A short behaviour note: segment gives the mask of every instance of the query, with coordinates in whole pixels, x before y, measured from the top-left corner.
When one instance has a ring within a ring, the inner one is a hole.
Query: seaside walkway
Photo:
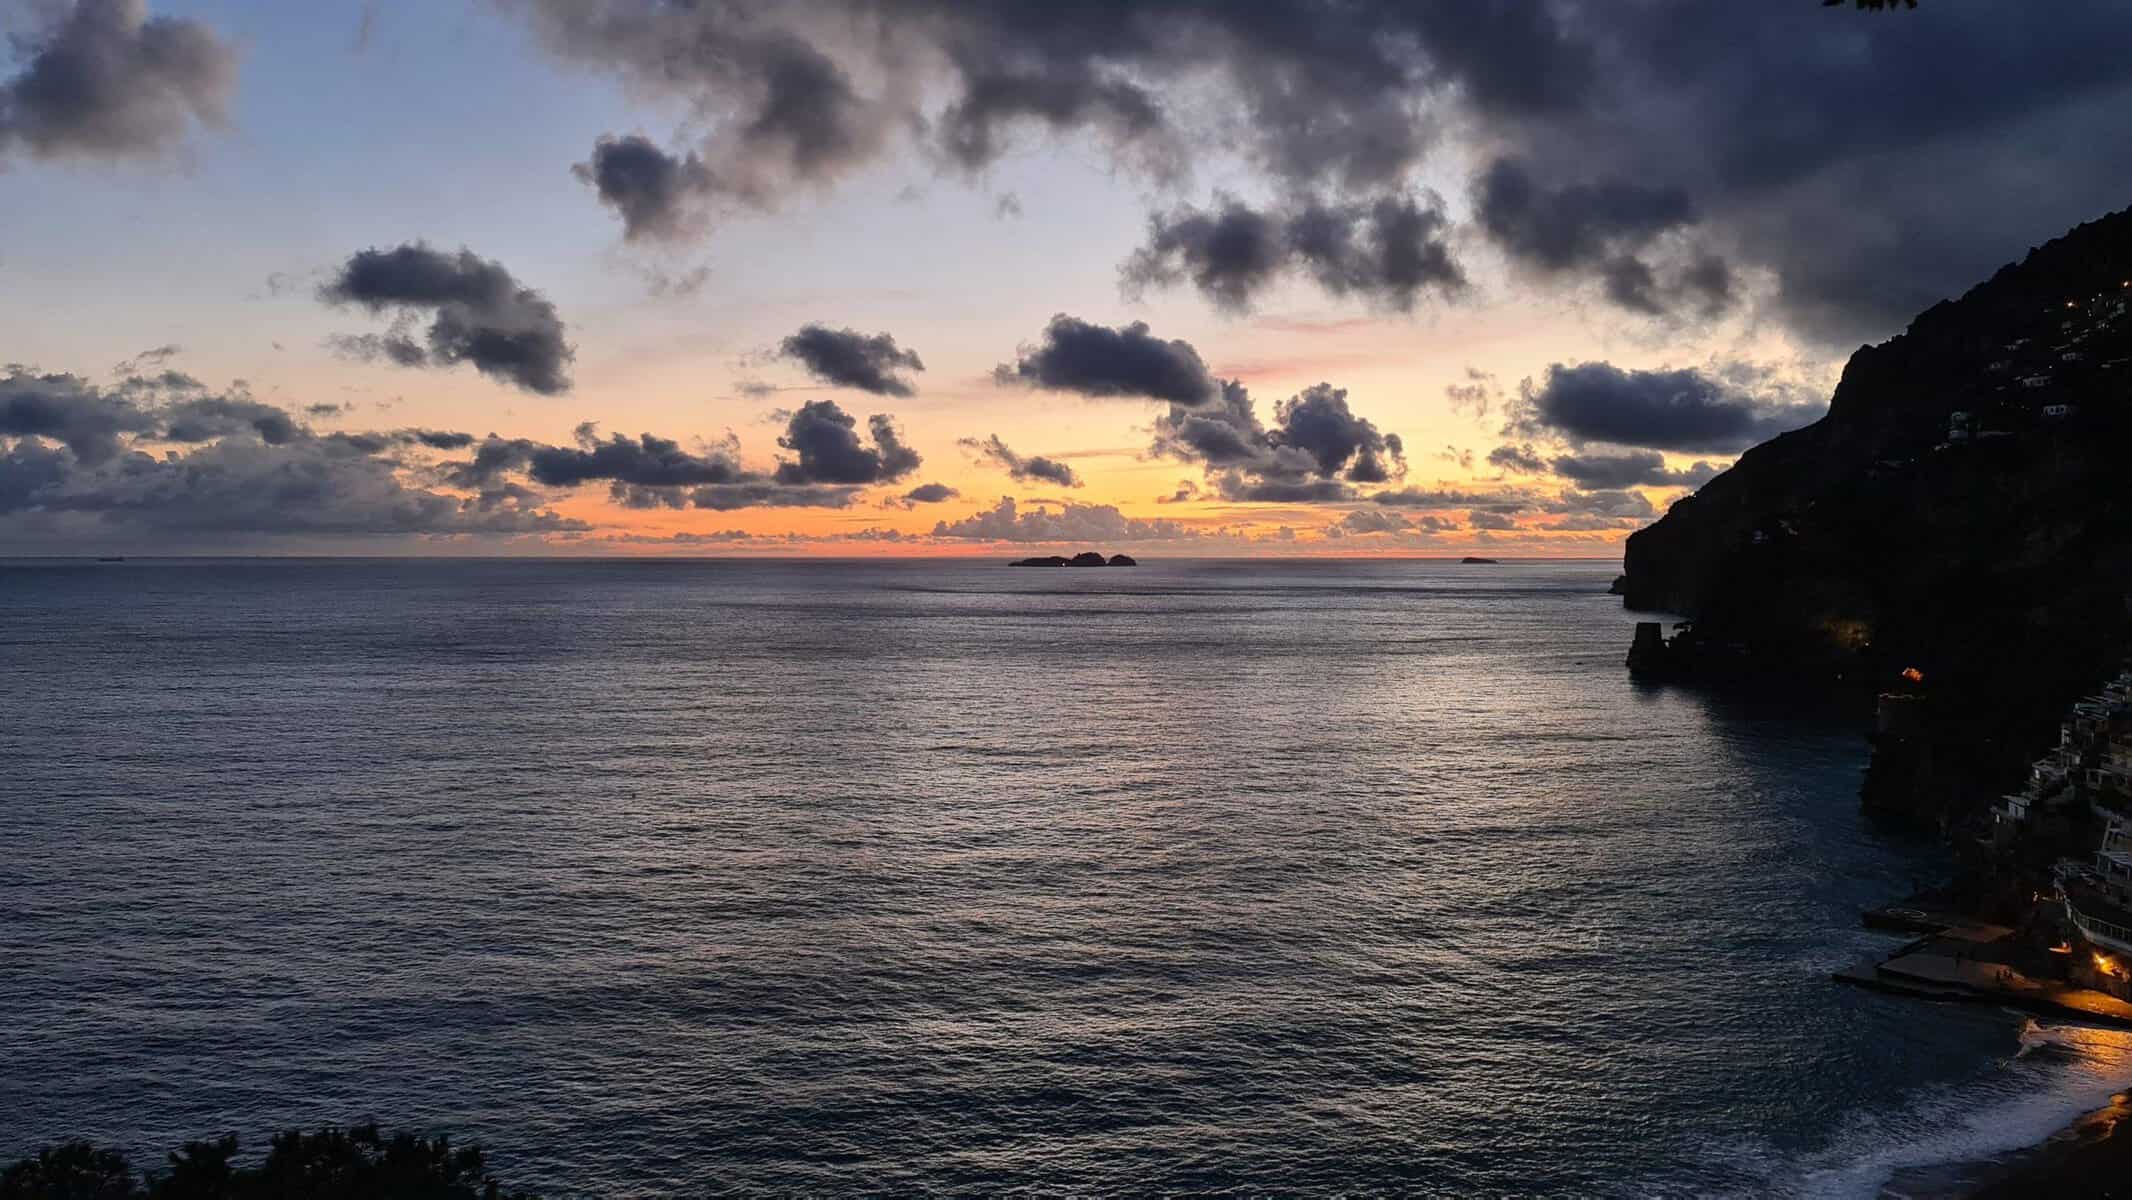
[[[2106,993],[2053,981],[2033,979],[2012,966],[1981,955],[1980,951],[2012,932],[1999,927],[1958,927],[1908,945],[1883,962],[1862,964],[1833,974],[1837,982],[1925,998],[2004,1004],[2035,1013],[2132,1029],[2132,1005]]]

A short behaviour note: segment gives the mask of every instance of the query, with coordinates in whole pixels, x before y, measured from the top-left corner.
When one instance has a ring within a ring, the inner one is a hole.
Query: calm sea
[[[1938,872],[1945,852],[1864,827],[1854,800],[1865,747],[1851,719],[1631,682],[1620,665],[1631,632],[1602,564],[1155,562],[1133,570],[1031,571],[984,563],[141,561],[0,565],[0,1157],[73,1134],[128,1148],[146,1165],[183,1138],[369,1118],[482,1141],[509,1183],[562,1193],[922,1191],[1869,1195],[1893,1173],[2031,1143],[2132,1077],[2123,1039],[1839,989],[1827,972],[1890,943],[1857,927],[1856,912]]]

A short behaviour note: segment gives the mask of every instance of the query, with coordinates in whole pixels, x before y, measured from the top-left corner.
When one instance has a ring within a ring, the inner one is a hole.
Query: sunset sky
[[[1818,417],[1848,353],[2070,225],[2124,205],[2132,172],[2132,10],[2106,2],[2057,4],[2047,24],[1980,0],[1874,13],[1817,4],[1275,2],[1047,5],[906,0],[507,0],[427,3],[0,0],[16,54],[0,71],[0,362],[0,553],[1025,553],[1083,547],[1148,553],[1616,555],[1623,538],[1755,442]]]

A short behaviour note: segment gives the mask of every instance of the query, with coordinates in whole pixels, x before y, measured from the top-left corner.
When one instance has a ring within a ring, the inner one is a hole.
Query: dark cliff
[[[2027,757],[2050,737],[2064,703],[2112,672],[2127,640],[2132,568],[2132,209],[2073,229],[1961,297],[1926,310],[1902,335],[1852,355],[1824,420],[1761,445],[1627,542],[1622,590],[1627,606],[1689,616],[1693,629],[1676,639],[1663,669],[1685,677],[1779,676],[1898,686],[1904,669],[1918,671],[1932,715],[1927,738],[1903,755],[1879,754],[1867,785],[1868,803],[1945,823],[1973,811],[2016,778]]]

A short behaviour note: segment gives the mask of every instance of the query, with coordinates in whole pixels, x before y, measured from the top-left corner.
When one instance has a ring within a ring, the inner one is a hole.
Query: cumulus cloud
[[[1618,489],[1641,486],[1674,487],[1696,487],[1714,477],[1719,469],[1708,462],[1699,461],[1684,469],[1668,469],[1663,456],[1653,451],[1633,451],[1619,454],[1577,454],[1557,456],[1548,464],[1554,473],[1583,489]]]
[[[35,374],[24,368],[10,366],[0,378],[0,436],[45,438],[61,443],[82,463],[93,465],[110,460],[120,453],[122,434],[146,432],[156,427],[155,418],[126,398],[103,393],[79,377],[66,374]]]
[[[932,535],[938,538],[1017,543],[1070,544],[1112,543],[1187,539],[1195,536],[1191,528],[1173,520],[1127,518],[1115,506],[1067,503],[1022,509],[1012,497],[1002,497],[995,507],[954,522],[937,522]]]
[[[1524,388],[1504,432],[1512,436],[1561,438],[1573,443],[1598,442],[1627,447],[1686,452],[1734,453],[1782,432],[1809,424],[1826,413],[1827,402],[1809,398],[1800,388],[1762,377],[1762,388],[1750,390],[1754,375],[1692,369],[1626,370],[1601,361],[1575,365],[1551,364],[1541,384]]]
[[[923,371],[925,366],[915,351],[900,348],[891,334],[884,333],[869,336],[850,329],[832,329],[819,324],[808,324],[782,341],[779,354],[802,365],[809,374],[822,382],[881,395],[908,397],[915,392],[910,382],[896,372],[904,370]]]
[[[1327,538],[1374,537],[1400,545],[1426,545],[1435,541],[1438,535],[1459,531],[1465,527],[1459,519],[1431,514],[1408,516],[1398,512],[1379,509],[1365,509],[1348,513],[1343,519],[1325,528],[1323,532]]]
[[[477,448],[473,458],[453,465],[446,475],[451,482],[463,487],[489,487],[511,472],[523,472],[537,484],[568,488],[595,481],[647,488],[669,488],[737,482],[750,478],[730,447],[716,447],[705,453],[690,452],[676,441],[644,432],[634,439],[620,434],[600,439],[596,426],[587,421],[577,428],[575,445],[555,446],[524,439],[486,438]]]
[[[730,438],[696,451],[649,432],[632,437],[617,434],[602,438],[592,422],[578,426],[573,445],[551,445],[527,439],[489,437],[479,442],[470,458],[443,464],[439,478],[456,487],[492,490],[521,478],[543,487],[568,488],[604,483],[613,502],[635,509],[696,508],[723,511],[755,507],[848,507],[862,481],[829,481],[833,472],[860,473],[847,445],[823,447],[822,423],[837,424],[827,413],[794,414],[787,437],[796,429],[814,448],[802,453],[802,462],[783,462],[772,474],[750,469],[740,461],[738,443]],[[888,457],[859,448],[860,456],[875,453],[873,471],[881,473]]]
[[[1187,341],[1158,339],[1143,321],[1116,328],[1097,325],[1060,313],[1051,319],[1039,344],[1022,348],[1015,362],[999,366],[994,373],[995,381],[1106,398],[1152,399],[1188,407],[1206,403],[1217,396],[1217,383],[1195,349]]]
[[[797,461],[782,461],[776,471],[777,482],[790,485],[803,484],[857,485],[896,482],[921,466],[921,455],[903,443],[890,417],[881,413],[869,417],[868,432],[874,445],[866,446],[857,433],[856,420],[829,399],[807,403],[792,413],[778,445],[797,454]]]
[[[921,485],[912,489],[903,496],[903,500],[912,504],[944,502],[960,497],[959,491],[947,485],[935,482]]]
[[[1080,487],[1082,482],[1068,463],[1040,456],[1022,456],[1006,445],[997,434],[986,439],[964,438],[958,444],[1007,471],[1015,480],[1049,482],[1067,488]]]
[[[1598,489],[1587,491],[1569,490],[1541,505],[1545,512],[1578,516],[1616,518],[1638,521],[1650,519],[1658,514],[1647,497],[1638,491],[1615,489]]]
[[[463,445],[464,435],[422,430],[318,436],[289,413],[236,391],[212,395],[193,389],[143,402],[74,377],[11,368],[0,379],[0,513],[47,530],[56,541],[72,535],[174,533],[207,535],[512,534],[565,531],[584,527],[543,507],[540,496],[521,490],[454,496],[414,485],[398,450]]]
[[[1412,487],[1376,492],[1369,498],[1376,504],[1393,507],[1427,509],[1446,509],[1467,507],[1502,514],[1524,512],[1538,507],[1542,501],[1535,493],[1520,489],[1508,489],[1492,491],[1440,486],[1435,488],[1420,488]]]
[[[1120,271],[1128,293],[1188,282],[1219,307],[1235,312],[1248,311],[1262,290],[1289,275],[1307,276],[1335,296],[1355,295],[1390,310],[1410,311],[1423,290],[1455,294],[1466,282],[1444,239],[1448,224],[1440,197],[1401,193],[1366,202],[1329,204],[1311,197],[1263,212],[1226,196],[1211,211],[1188,206],[1151,217],[1148,239]]]
[[[1382,509],[1359,509],[1346,514],[1338,524],[1343,533],[1360,535],[1408,532],[1414,528],[1413,523],[1397,511]]]
[[[598,138],[588,161],[572,165],[573,175],[594,188],[601,203],[614,210],[623,222],[625,241],[682,240],[699,236],[709,224],[708,200],[716,188],[710,172],[696,153],[670,154],[640,135],[606,136]]]
[[[920,455],[902,442],[894,423],[886,414],[870,417],[862,440],[855,419],[829,400],[812,402],[789,414],[778,446],[794,454],[766,472],[745,466],[734,437],[694,449],[653,433],[602,436],[592,422],[579,425],[572,445],[552,445],[528,439],[491,436],[475,444],[471,457],[442,464],[438,478],[456,487],[491,490],[521,478],[540,487],[569,488],[605,483],[611,499],[627,508],[731,510],[756,507],[847,507],[865,486],[898,482],[920,466]],[[905,498],[914,501],[946,499],[955,493],[939,485],[924,485]]]
[[[344,352],[386,360],[400,366],[446,366],[469,362],[482,373],[536,393],[558,394],[571,386],[565,369],[575,356],[555,306],[538,292],[522,286],[503,265],[463,249],[452,255],[417,242],[385,250],[372,248],[357,252],[319,290],[320,299],[334,305],[359,305],[373,314],[398,313],[402,319],[387,333],[339,339]],[[414,318],[426,314],[431,317],[424,344],[410,336]]]
[[[25,60],[19,73],[0,84],[0,156],[19,148],[38,158],[87,157],[113,159],[157,156],[177,147],[193,125],[220,125],[235,89],[237,56],[234,48],[197,20],[149,16],[145,0],[79,0],[49,28],[16,40],[17,53]]]
[[[1309,502],[1353,499],[1356,484],[1380,484],[1405,474],[1403,442],[1351,411],[1345,390],[1321,382],[1277,404],[1270,428],[1260,421],[1252,398],[1242,385],[1229,380],[1221,385],[1219,404],[1196,407],[1174,404],[1154,422],[1153,454],[1202,464],[1217,495],[1232,501]]]

